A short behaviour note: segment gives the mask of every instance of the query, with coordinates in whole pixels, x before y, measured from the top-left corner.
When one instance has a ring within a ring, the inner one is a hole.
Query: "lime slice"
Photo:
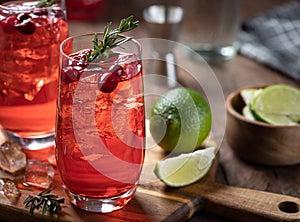
[[[261,112],[255,112],[256,119],[259,119],[267,123],[274,125],[296,125],[297,123],[292,120],[292,119],[285,115],[280,115]]]
[[[242,112],[243,116],[248,119],[251,120],[256,120],[256,119],[251,110],[249,106],[247,105],[243,108]]]
[[[178,156],[165,159],[160,161],[156,163],[155,167],[154,172],[159,179],[167,185],[173,187],[179,187],[188,185],[193,183],[204,177],[209,170],[212,164],[215,157],[215,147],[210,147],[205,149],[204,149],[193,152],[192,153],[182,154]]]
[[[263,89],[245,89],[240,92],[240,93],[246,105],[250,105],[253,100],[259,93],[263,91]]]
[[[274,85],[267,87],[257,96],[254,99],[251,109],[256,111],[280,115],[300,115],[300,90],[291,86],[280,84]]]
[[[300,114],[300,90],[291,86],[280,84],[274,85],[267,87],[260,93],[254,98],[250,106],[252,111],[257,118],[273,125],[294,125],[298,121],[295,121]]]
[[[299,123],[300,121],[300,114],[298,115],[288,115],[289,118],[296,123]]]

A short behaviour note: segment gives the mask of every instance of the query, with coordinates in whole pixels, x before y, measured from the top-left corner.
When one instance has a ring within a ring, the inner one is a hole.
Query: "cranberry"
[[[62,81],[66,82],[64,83],[69,83],[79,80],[80,76],[80,74],[79,70],[78,70],[74,67],[69,66],[64,68],[63,67],[61,75]]]
[[[13,34],[16,30],[15,25],[17,21],[17,18],[14,16],[9,16],[11,17],[7,17],[5,20],[1,21],[1,26],[3,31],[8,34]]]
[[[35,29],[35,26],[33,22],[32,24],[32,22],[28,20],[24,20],[23,22],[16,24],[17,30],[21,33],[26,35],[30,35],[34,33]]]
[[[33,12],[33,15],[36,16],[47,16],[48,15],[48,11],[46,10],[41,10]]]
[[[24,20],[29,20],[31,18],[29,14],[27,13],[20,13],[17,17],[18,21],[21,22],[26,21]]]
[[[87,54],[91,53],[94,51],[90,49],[85,49],[87,50],[83,50],[81,51],[76,55],[72,58],[77,58],[75,59],[86,61]]]
[[[86,64],[83,59],[76,59],[74,58],[76,57],[72,57],[75,59],[64,59],[63,61],[63,65],[64,67],[67,66],[76,66],[83,67],[80,69],[83,69],[86,65]]]
[[[122,67],[123,66],[117,65],[113,66],[108,70],[110,71],[114,72],[112,73],[119,77],[123,75],[124,71]]]
[[[106,73],[102,75],[101,75],[98,81],[98,87],[101,92],[108,93],[112,92],[117,86],[118,84],[118,78],[116,74],[114,73]]]
[[[59,9],[60,10],[53,10],[53,12],[56,18],[64,18],[65,14],[63,10]]]

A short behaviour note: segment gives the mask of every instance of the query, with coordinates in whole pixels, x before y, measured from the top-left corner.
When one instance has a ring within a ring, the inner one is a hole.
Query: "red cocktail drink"
[[[93,48],[92,43],[93,35],[85,35],[67,39],[61,45],[61,66],[57,115],[56,142],[57,164],[64,186],[71,198],[71,202],[83,209],[98,212],[109,212],[122,207],[131,199],[138,182],[144,160],[145,132],[145,122],[143,86],[142,75],[142,65],[140,59],[140,46],[136,41],[131,40],[120,47],[114,49],[112,57],[95,62],[86,62],[86,54]]]
[[[68,27],[63,6],[63,2],[47,7],[41,7],[35,6],[39,1],[15,1],[8,2],[0,6],[0,58],[1,62],[0,69],[0,123],[5,130],[19,137],[32,138],[38,138],[53,134],[55,126],[55,115],[57,92],[57,84],[59,64],[59,45],[68,36]],[[37,148],[44,148],[42,144]]]

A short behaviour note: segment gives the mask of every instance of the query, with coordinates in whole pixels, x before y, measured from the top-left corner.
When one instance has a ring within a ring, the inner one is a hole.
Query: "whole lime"
[[[210,106],[201,94],[191,89],[180,87],[171,90],[160,96],[151,109],[150,118],[150,131],[153,138],[158,144],[162,148],[167,152],[183,153],[192,151],[199,147],[208,135],[211,129],[211,123],[212,119]]]

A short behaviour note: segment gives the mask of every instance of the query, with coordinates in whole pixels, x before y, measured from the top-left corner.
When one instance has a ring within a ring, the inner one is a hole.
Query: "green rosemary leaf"
[[[110,23],[107,23],[107,25],[104,30],[103,35],[103,39],[105,40],[107,38],[111,28],[112,22],[108,22]]]
[[[30,195],[24,200],[25,207],[26,205],[27,207],[33,197]]]
[[[46,194],[50,192],[50,188],[49,190],[48,188],[44,190],[37,195],[40,196],[44,196],[42,195]]]
[[[98,40],[98,35],[96,32],[93,40],[94,50],[86,55],[87,62],[91,62],[97,60],[98,61],[112,57],[108,54],[113,53],[109,50],[117,46],[120,46],[131,39],[131,37],[126,37],[119,35],[122,33],[130,31],[138,27],[139,23],[138,21],[133,21],[133,16],[129,16],[128,18],[125,18],[121,20],[118,27],[112,30],[111,29],[112,22],[108,22],[103,32],[102,40]]]
[[[26,207],[30,205],[29,213],[33,214],[35,209],[39,209],[41,206],[42,210],[41,214],[44,215],[45,215],[48,210],[51,213],[57,213],[61,208],[60,204],[65,202],[63,198],[57,198],[59,197],[55,194],[51,193],[51,190],[49,189],[45,189],[44,191],[40,192],[37,196],[33,195],[29,195],[24,201],[23,203],[24,203]]]
[[[31,204],[29,212],[31,213],[29,214],[33,214],[35,207],[35,205],[33,204]]]
[[[44,202],[42,206],[42,213],[41,211],[42,216],[44,216],[47,210],[46,202],[44,200]]]
[[[131,37],[126,37],[122,39],[117,42],[112,46],[114,47],[119,46],[123,44],[131,39]]]
[[[37,7],[48,7],[54,4],[59,2],[59,0],[40,0],[38,4],[37,3]]]

